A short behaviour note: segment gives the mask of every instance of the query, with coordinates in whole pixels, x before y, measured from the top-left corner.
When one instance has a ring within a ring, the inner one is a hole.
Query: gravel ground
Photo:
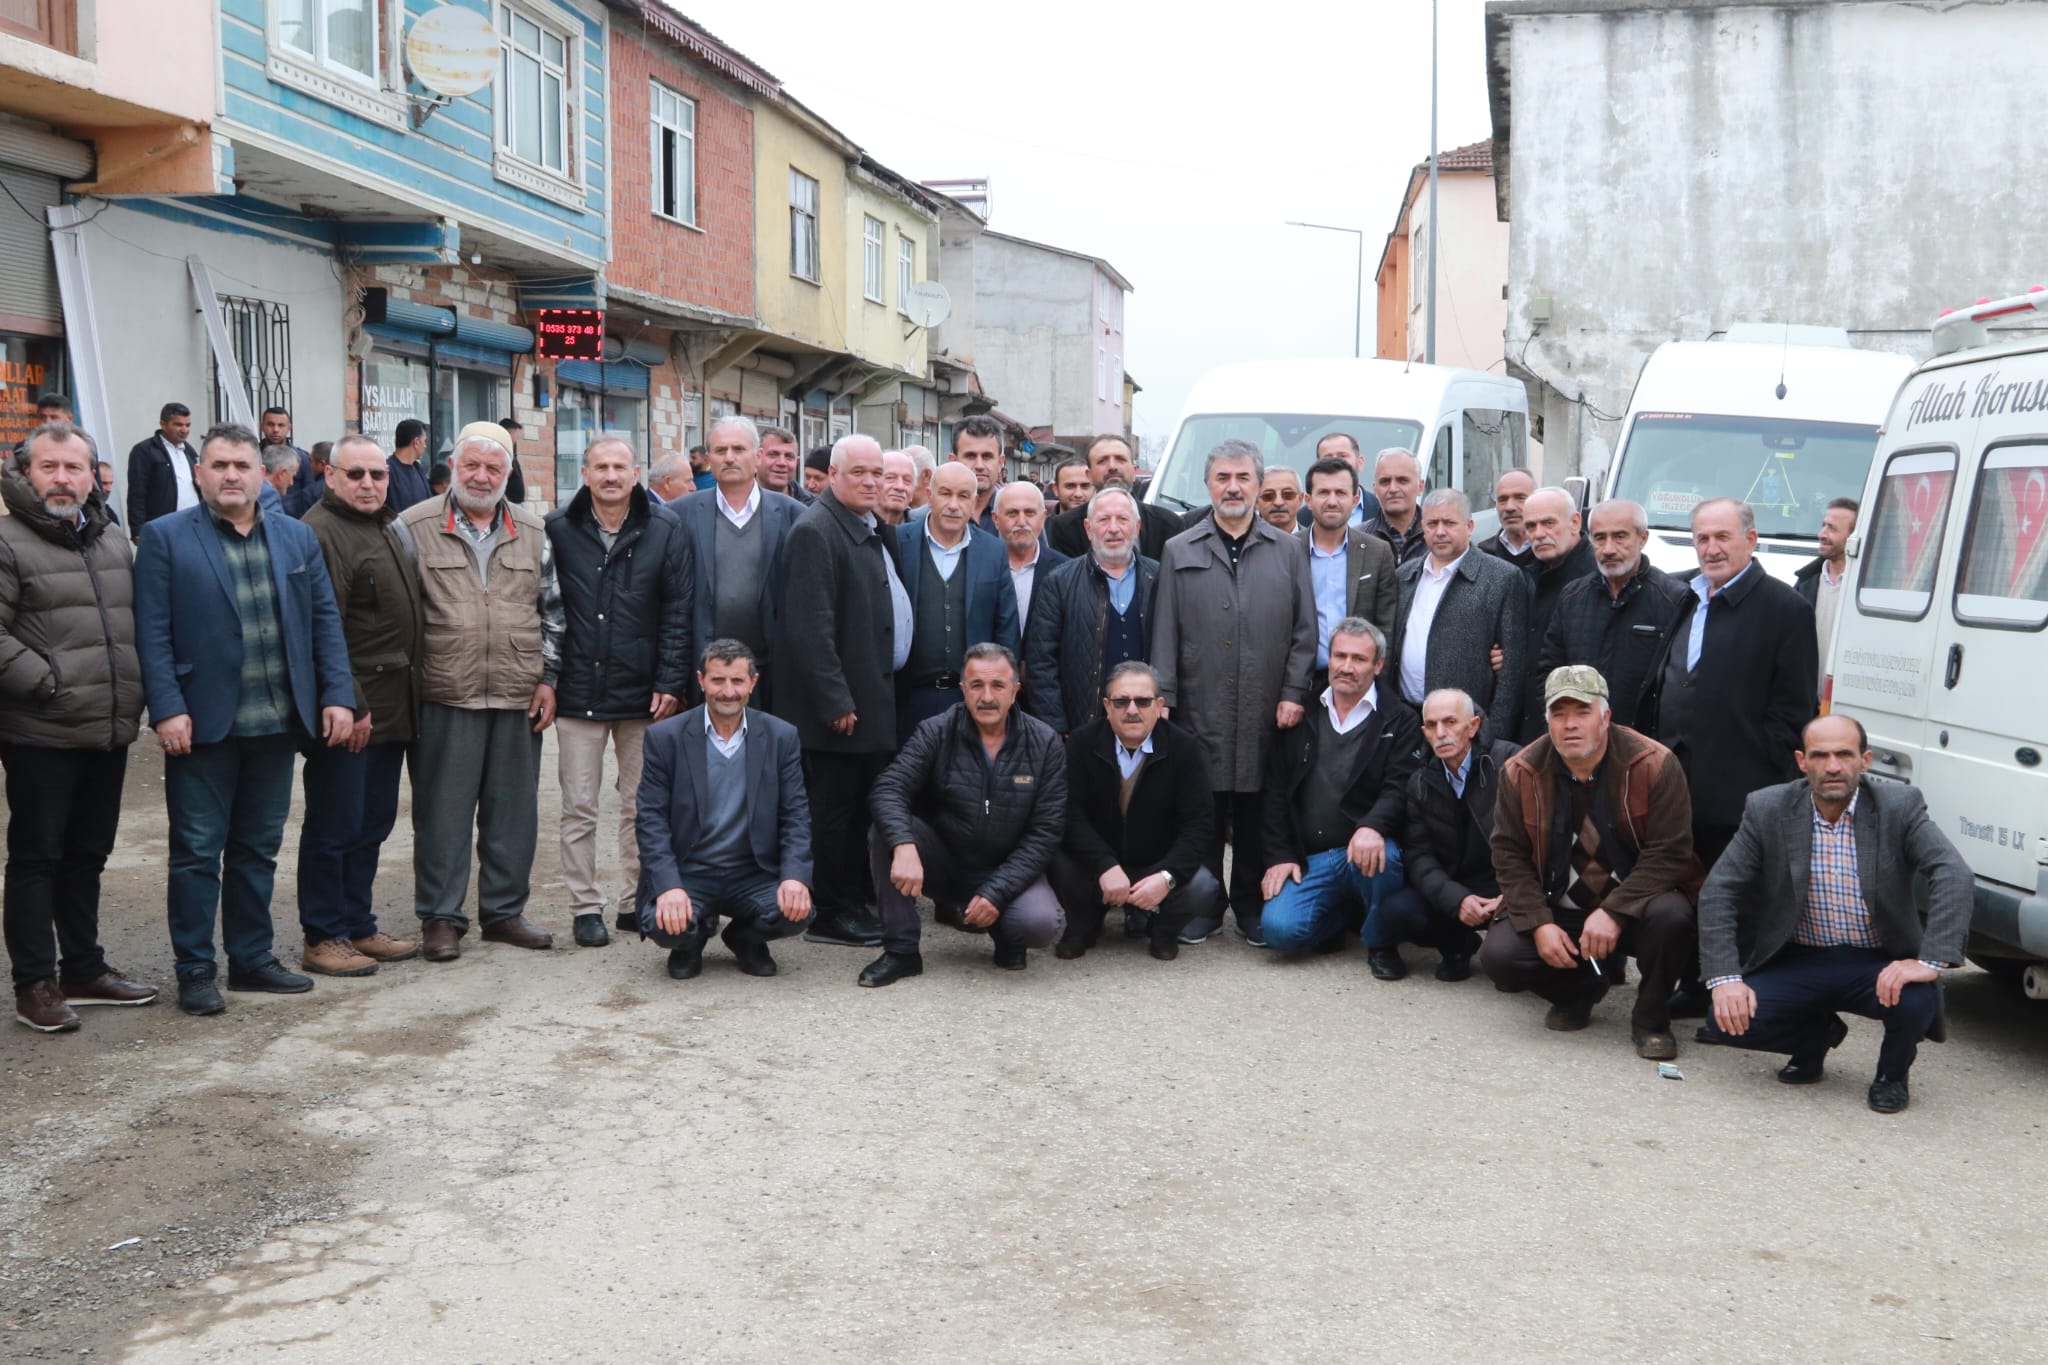
[[[2023,1211],[2048,1189],[2039,1083],[2048,1064],[2048,1013],[1975,969],[1951,974],[1952,1043],[1925,1048],[1909,1113],[1885,1119],[1863,1107],[1877,1029],[1858,1021],[1823,1085],[1794,1092],[1772,1082],[1775,1059],[1682,1043],[1683,1083],[1634,1058],[1618,998],[1579,1036],[1545,1034],[1539,1001],[1428,979],[1373,982],[1358,951],[1288,963],[1222,938],[1162,965],[1119,939],[1070,964],[1037,953],[1023,975],[993,970],[984,939],[930,930],[925,976],[876,993],[852,987],[866,952],[787,943],[777,980],[743,978],[715,946],[698,981],[670,983],[659,951],[638,941],[541,955],[474,941],[456,965],[404,964],[291,999],[230,995],[227,1015],[194,1021],[170,1008],[90,1012],[79,1035],[0,1034],[0,1358],[163,1361],[1126,1360],[1321,1360],[1351,1358],[1966,1360],[2043,1358],[2037,1313],[2048,1253]],[[131,763],[123,844],[108,875],[105,939],[118,966],[166,984],[160,762],[145,745]],[[567,914],[544,832],[533,914],[566,945]],[[404,926],[410,859],[402,821],[379,892]],[[277,901],[293,904],[288,837]]]

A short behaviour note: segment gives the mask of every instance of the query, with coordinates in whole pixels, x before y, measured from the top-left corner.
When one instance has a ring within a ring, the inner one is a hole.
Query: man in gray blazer
[[[1311,690],[1318,693],[1328,682],[1329,639],[1338,622],[1347,618],[1365,619],[1385,634],[1391,634],[1399,605],[1394,553],[1384,540],[1352,525],[1349,519],[1359,503],[1356,471],[1345,460],[1321,458],[1308,468],[1306,504],[1311,520],[1294,533],[1309,546],[1311,574],[1318,620],[1317,659]]]
[[[704,651],[697,681],[706,703],[650,727],[644,739],[644,766],[635,819],[642,871],[638,899],[642,933],[669,951],[668,974],[681,981],[701,972],[703,947],[722,917],[731,920],[721,937],[743,973],[764,978],[777,973],[768,943],[798,933],[811,912],[811,833],[798,734],[792,725],[747,707],[757,679],[752,652],[739,640],[713,640]]]
[[[1939,971],[1962,961],[1973,903],[1973,878],[1965,859],[1929,818],[1921,792],[1911,786],[1863,779],[1871,757],[1862,724],[1847,716],[1825,716],[1807,723],[1797,757],[1804,779],[1756,791],[1748,797],[1739,829],[1702,889],[1699,905],[1699,946],[1713,1010],[1699,1040],[1791,1055],[1777,1077],[1788,1085],[1821,1081],[1825,1054],[1847,1035],[1839,1010],[1884,1021],[1885,1035],[1867,1102],[1878,1113],[1896,1113],[1908,1107],[1908,1074],[1923,1036],[1941,1040]]]
[[[771,657],[778,632],[784,537],[803,509],[800,502],[758,484],[760,438],[754,423],[741,415],[715,419],[708,434],[708,459],[715,486],[687,494],[666,506],[683,527],[697,569],[690,640],[737,639],[748,646],[758,661]],[[773,705],[770,681],[762,672],[755,692],[764,712]]]
[[[1473,526],[1469,500],[1461,491],[1440,488],[1424,497],[1420,514],[1427,553],[1398,566],[1399,609],[1394,630],[1390,632],[1391,661],[1387,671],[1403,698],[1418,709],[1431,691],[1457,688],[1473,698],[1484,714],[1483,739],[1512,738],[1518,734],[1527,656],[1528,579],[1521,571],[1471,545]],[[1497,666],[1490,657],[1496,648],[1501,656]]]

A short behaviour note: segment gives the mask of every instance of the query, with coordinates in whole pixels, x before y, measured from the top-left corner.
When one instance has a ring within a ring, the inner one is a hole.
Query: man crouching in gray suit
[[[743,642],[722,638],[705,647],[697,680],[705,702],[647,730],[635,825],[642,867],[638,898],[641,932],[669,951],[668,975],[680,981],[700,974],[704,944],[724,917],[731,921],[721,937],[745,974],[764,977],[777,974],[768,943],[798,933],[811,913],[812,852],[799,740],[794,726],[747,706],[758,677],[752,652]]]
[[[1797,757],[1804,779],[1751,793],[1738,832],[1703,887],[1699,903],[1699,941],[1713,1012],[1699,1040],[1791,1055],[1777,1079],[1796,1086],[1821,1081],[1825,1054],[1847,1035],[1840,1010],[1884,1021],[1885,1035],[1867,1102],[1878,1113],[1898,1113],[1909,1105],[1908,1074],[1922,1037],[1942,1038],[1938,972],[1961,961],[1973,905],[1973,876],[1961,854],[1930,820],[1920,791],[1907,785],[1863,779],[1871,759],[1863,726],[1851,717],[1825,716],[1807,723]],[[1925,915],[1915,885],[1926,878]]]

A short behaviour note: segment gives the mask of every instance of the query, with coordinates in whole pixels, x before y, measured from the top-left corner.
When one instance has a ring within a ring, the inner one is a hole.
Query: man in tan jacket
[[[479,421],[462,429],[451,452],[451,492],[406,509],[393,525],[419,571],[423,643],[418,666],[419,736],[414,762],[415,901],[423,927],[423,956],[430,961],[451,961],[460,955],[472,840],[478,851],[478,911],[483,939],[531,949],[549,949],[553,939],[524,920],[536,843],[541,734],[556,718],[554,689],[565,620],[547,536],[541,519],[504,497],[512,460],[499,424]]]

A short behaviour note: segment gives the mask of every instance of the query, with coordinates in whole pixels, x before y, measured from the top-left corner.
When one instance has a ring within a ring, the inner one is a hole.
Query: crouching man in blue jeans
[[[650,727],[645,734],[635,824],[641,867],[638,901],[641,932],[669,951],[668,974],[678,981],[699,976],[705,943],[723,919],[731,921],[720,937],[747,975],[769,977],[778,971],[768,943],[798,933],[811,913],[811,827],[797,731],[790,724],[747,706],[758,679],[753,653],[738,640],[720,639],[706,645],[697,677],[705,703]]]
[[[1272,747],[1266,790],[1265,849],[1272,860],[1264,875],[1260,946],[1293,953],[1334,945],[1361,911],[1369,964],[1376,978],[1395,979],[1404,974],[1394,937],[1378,925],[1381,902],[1403,884],[1402,854],[1395,838],[1404,817],[1404,788],[1421,761],[1420,723],[1415,712],[1395,693],[1379,693],[1375,682],[1384,663],[1385,639],[1378,627],[1354,616],[1336,624],[1329,643],[1329,685],[1302,724],[1279,734]]]

